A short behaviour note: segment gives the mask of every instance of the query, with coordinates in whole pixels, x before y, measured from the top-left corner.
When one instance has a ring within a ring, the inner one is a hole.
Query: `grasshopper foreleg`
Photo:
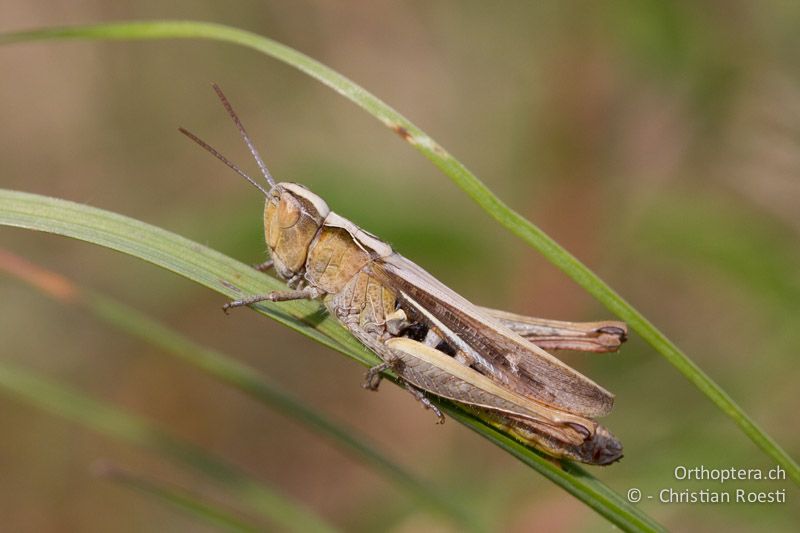
[[[228,310],[232,308],[241,307],[264,301],[277,302],[304,299],[314,299],[319,297],[322,293],[318,288],[309,286],[303,289],[297,290],[273,291],[267,294],[250,296],[250,297],[229,302],[223,305],[222,309],[227,315]]]

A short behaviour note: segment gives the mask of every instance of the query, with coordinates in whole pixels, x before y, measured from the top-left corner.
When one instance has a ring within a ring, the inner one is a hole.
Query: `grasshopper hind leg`
[[[377,391],[383,378],[381,373],[388,369],[392,369],[402,376],[402,369],[403,363],[399,360],[391,360],[372,367],[366,372],[362,387],[372,391]],[[432,411],[437,416],[437,424],[444,424],[445,418],[441,411],[428,397],[423,390],[416,387],[401,377],[401,384],[414,398],[422,404],[424,408]]]
[[[437,424],[444,424],[445,420],[445,417],[441,411],[428,397],[423,391],[417,388],[406,381],[403,381],[404,388],[422,404],[424,408],[432,411],[437,417]]]

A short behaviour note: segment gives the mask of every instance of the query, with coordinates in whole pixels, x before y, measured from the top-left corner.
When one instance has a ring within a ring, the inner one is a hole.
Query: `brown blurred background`
[[[800,4],[788,1],[654,1],[510,3],[493,7],[484,2],[169,2],[81,2],[5,0],[0,30],[124,19],[185,18],[225,23],[267,35],[317,58],[373,92],[410,118],[472,169],[495,192],[577,255],[667,333],[792,455],[800,455],[797,346],[800,339],[800,31]],[[335,210],[380,236],[474,302],[528,314],[573,320],[612,318],[588,294],[491,220],[427,161],[373,118],[310,78],[252,51],[209,42],[167,41],[137,43],[61,42],[0,47],[0,186],[74,200],[153,223],[252,264],[264,260],[260,194],[177,133],[179,124],[193,130],[250,170],[255,168],[208,84],[217,81],[231,98],[277,179],[302,182],[324,197]],[[322,411],[359,429],[410,470],[452,491],[499,531],[607,531],[612,526],[572,497],[455,422],[440,426],[405,393],[390,385],[373,395],[361,389],[362,367],[248,310],[224,317],[221,296],[132,258],[64,238],[1,227],[0,246],[158,317],[191,338],[248,362]],[[298,425],[149,347],[4,277],[0,278],[0,350],[5,357],[159,422],[172,432],[232,460],[348,531],[414,531],[448,527],[381,477]],[[11,531],[86,531],[199,530],[199,524],[184,514],[92,476],[88,468],[99,456],[166,478],[184,479],[154,457],[0,395],[0,529]],[[672,477],[675,466],[770,468],[773,463],[700,393],[635,335],[618,355],[564,355],[565,360],[618,395],[615,411],[604,421],[626,445],[622,463],[592,472],[623,495],[631,486],[653,494],[662,488],[721,488],[712,482],[678,482]],[[674,530],[725,528],[730,531],[791,530],[798,525],[800,492],[788,482],[737,485],[770,490],[786,487],[788,504],[640,504],[646,512]]]

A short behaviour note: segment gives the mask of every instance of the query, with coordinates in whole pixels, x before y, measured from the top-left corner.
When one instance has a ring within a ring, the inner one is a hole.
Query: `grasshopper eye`
[[[292,227],[297,223],[301,216],[301,207],[298,201],[289,193],[285,193],[281,195],[281,200],[278,209],[278,223],[281,228],[288,228]]]

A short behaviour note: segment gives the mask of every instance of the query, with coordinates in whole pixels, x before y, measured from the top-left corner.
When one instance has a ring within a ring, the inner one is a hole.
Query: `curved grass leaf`
[[[420,504],[450,519],[463,531],[482,531],[479,518],[446,493],[417,478],[374,448],[365,437],[352,428],[327,418],[269,381],[256,370],[220,352],[200,345],[150,317],[99,293],[82,288],[65,277],[42,268],[0,248],[0,272],[5,272],[26,282],[42,293],[64,304],[85,309],[101,320],[184,361],[193,367],[239,390],[265,405],[306,426],[383,475],[392,483],[403,489]]]
[[[0,390],[46,411],[132,445],[148,449],[174,463],[182,463],[202,473],[230,491],[238,500],[269,521],[287,530],[300,532],[313,531],[322,533],[336,531],[308,509],[287,499],[277,490],[255,481],[232,465],[213,456],[196,446],[170,436],[145,419],[91,398],[77,391],[0,358]]]
[[[0,44],[38,40],[65,39],[134,40],[177,38],[207,39],[238,44],[261,52],[296,68],[338,92],[375,117],[421,152],[492,217],[539,252],[611,311],[623,320],[740,427],[751,440],[785,469],[796,483],[800,484],[800,466],[765,432],[708,376],[662,332],[586,266],[535,225],[513,210],[498,198],[469,170],[423,131],[383,101],[337,72],[309,57],[285,45],[254,33],[223,25],[191,21],[135,21],[129,22],[38,29],[0,35]]]
[[[615,524],[625,531],[665,531],[662,527],[647,516],[640,512],[631,512],[632,507],[625,499],[595,478],[583,468],[575,463],[563,462],[561,468],[548,468],[552,463],[552,459],[538,454],[531,454],[526,446],[477,419],[460,410],[448,413],[452,417],[506,451],[530,467],[535,469],[551,481],[559,485],[568,483],[572,490],[566,489],[574,494],[579,493],[585,495],[580,499],[588,506],[604,516],[608,509],[618,509],[622,512],[617,514]]]
[[[93,243],[138,257],[195,281],[232,298],[244,294],[261,294],[280,287],[278,281],[234,260],[194,242],[161,229],[127,217],[80,204],[38,195],[0,189],[0,224],[60,234]],[[661,527],[645,514],[619,497],[609,498],[613,492],[580,468],[580,475],[563,470],[550,459],[527,447],[516,445],[514,455],[594,509],[611,522],[628,531],[660,531]],[[329,317],[319,319],[318,304],[307,302],[259,303],[255,309],[322,343],[335,349],[365,365],[375,365],[379,360]],[[450,404],[442,403],[442,409],[460,421],[474,420],[470,427],[483,436],[498,443],[499,433]]]

